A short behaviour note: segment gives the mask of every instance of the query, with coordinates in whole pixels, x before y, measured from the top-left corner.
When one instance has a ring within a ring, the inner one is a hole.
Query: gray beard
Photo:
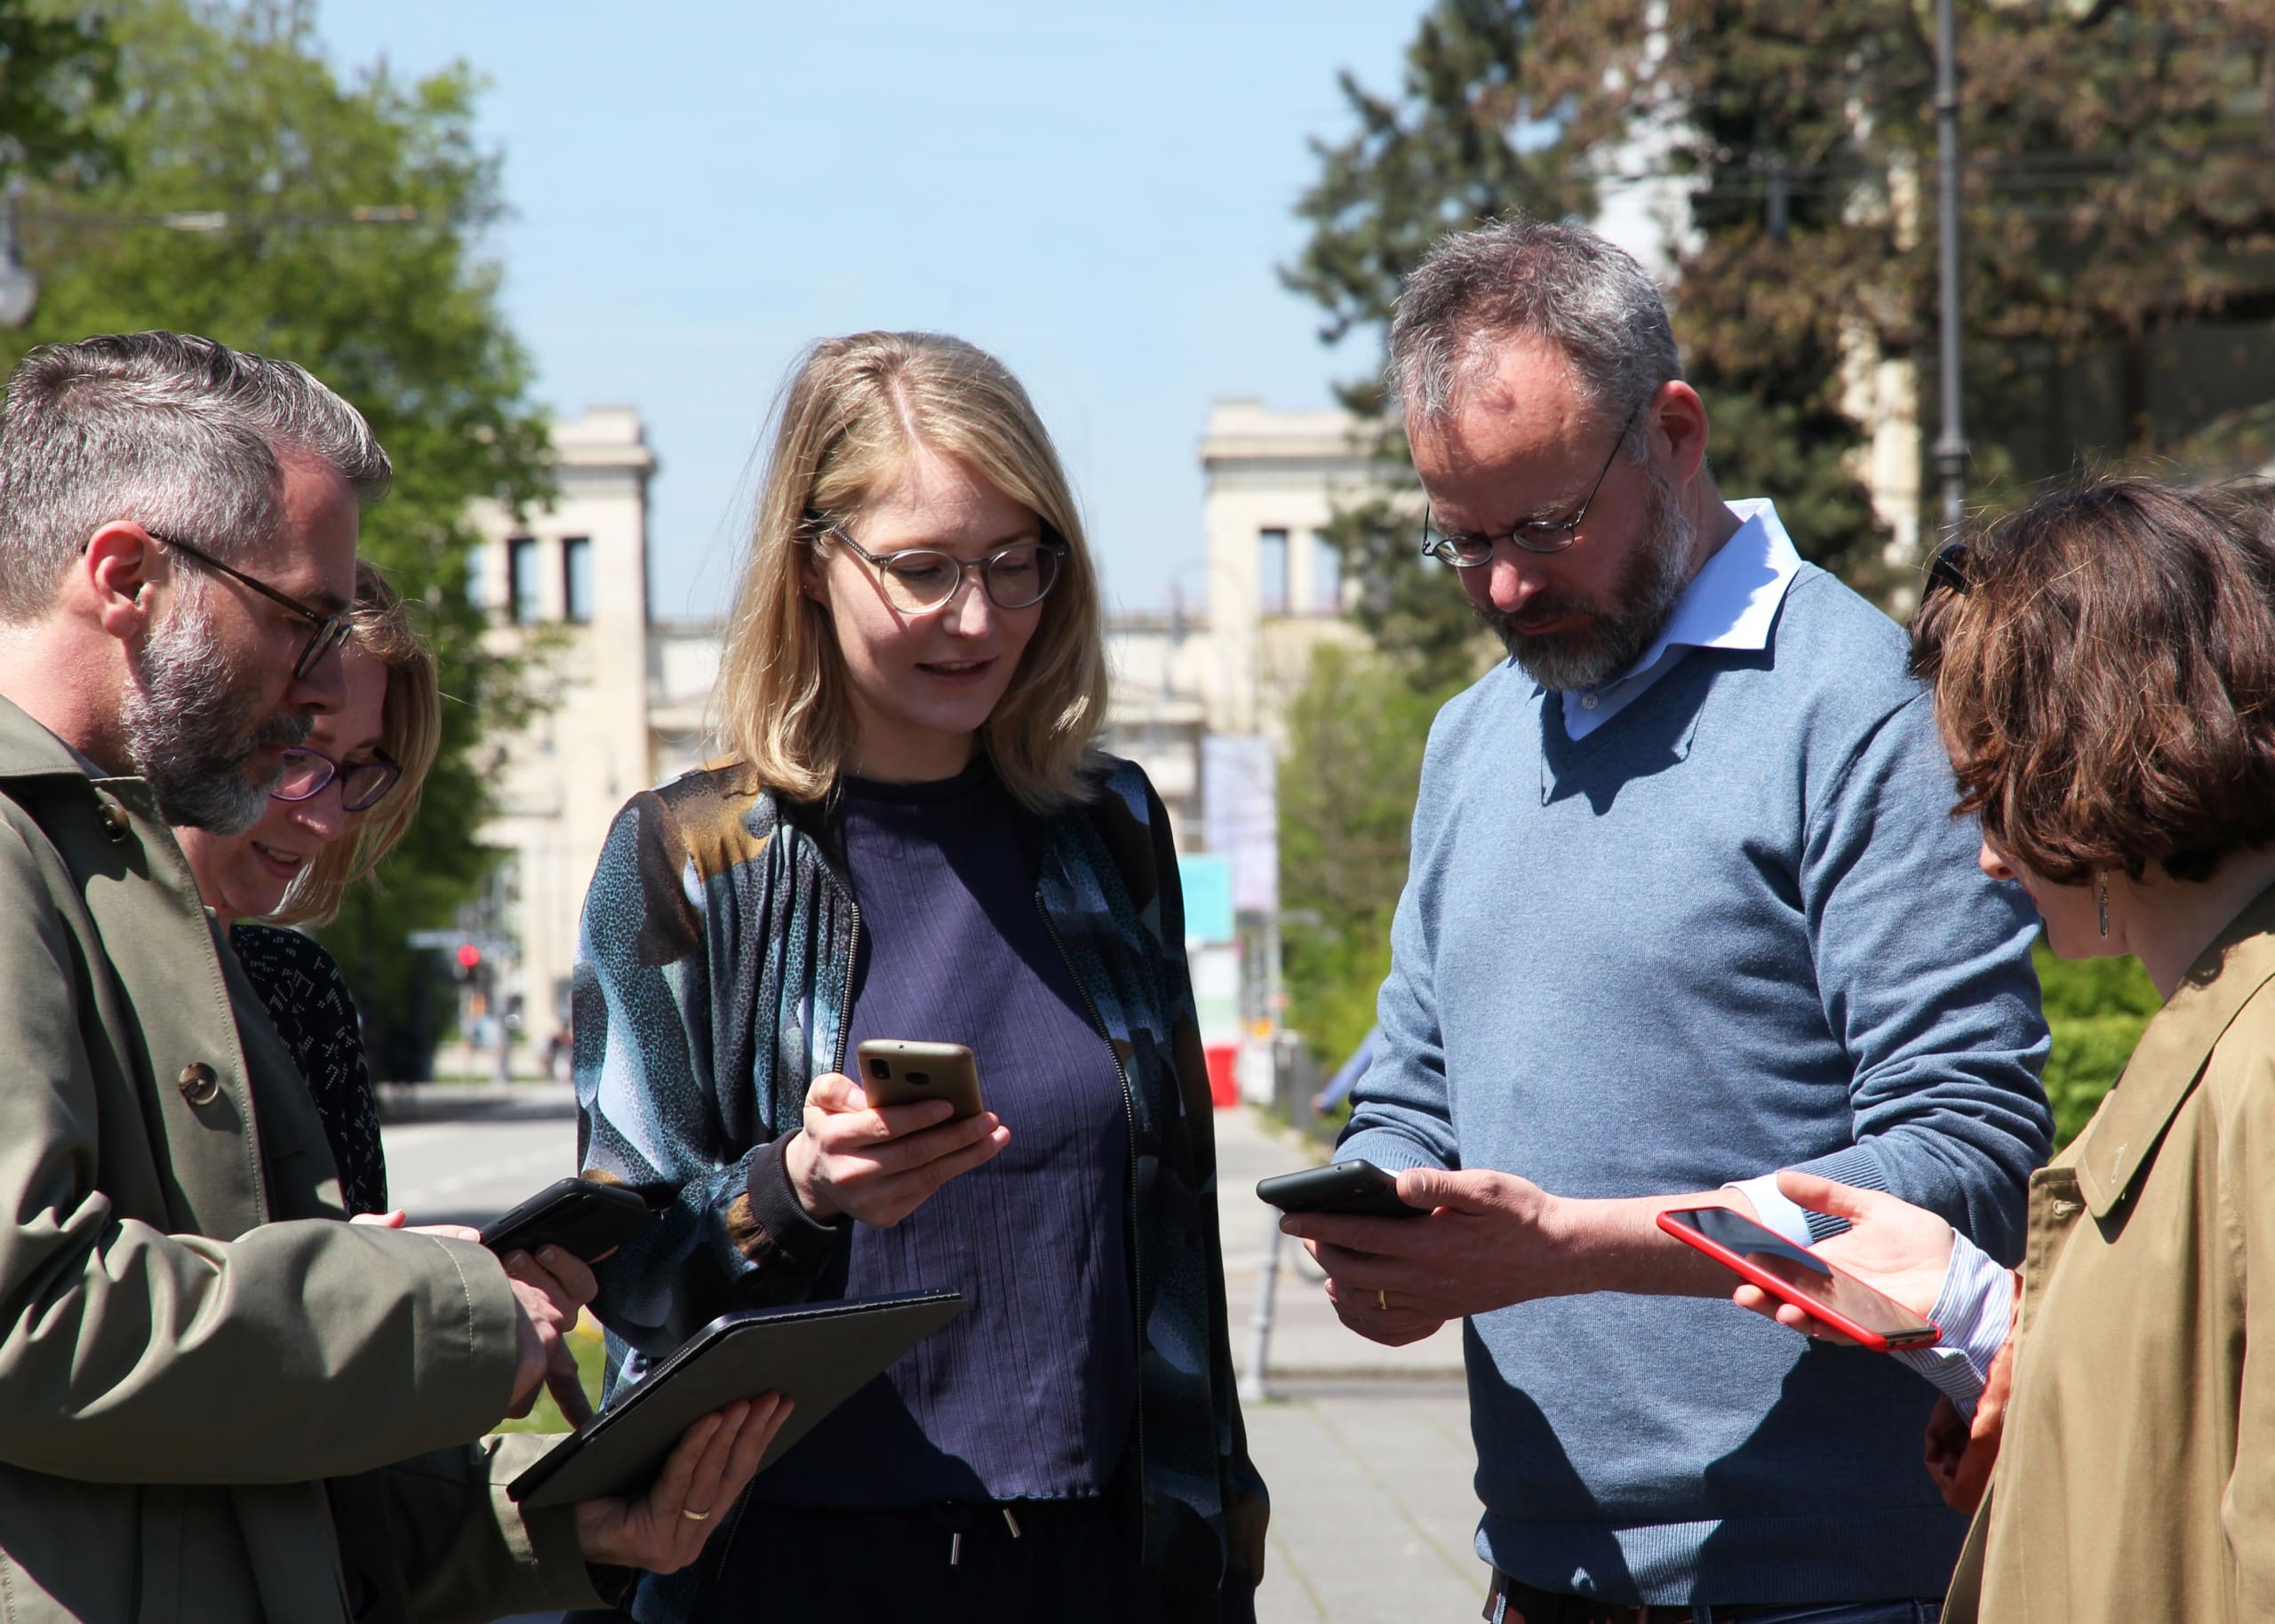
[[[1648,533],[1616,584],[1610,609],[1561,594],[1538,596],[1527,605],[1527,614],[1540,621],[1574,615],[1585,617],[1578,627],[1540,635],[1521,631],[1513,617],[1484,607],[1475,609],[1480,621],[1495,633],[1515,662],[1543,688],[1558,692],[1598,689],[1625,673],[1660,633],[1689,583],[1696,528],[1681,510],[1672,487],[1651,467],[1647,504]]]
[[[254,777],[246,771],[256,749],[264,744],[298,744],[307,737],[313,718],[297,711],[281,712],[256,728],[240,692],[243,686],[212,635],[212,625],[194,601],[180,603],[126,656],[131,679],[121,697],[121,721],[127,754],[135,771],[149,784],[158,810],[171,825],[196,827],[226,835],[242,834],[257,822],[282,771],[281,763]]]

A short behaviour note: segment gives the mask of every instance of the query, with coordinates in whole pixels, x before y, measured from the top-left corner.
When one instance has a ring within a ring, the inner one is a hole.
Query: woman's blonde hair
[[[854,748],[854,720],[845,670],[826,608],[806,594],[803,560],[827,556],[826,524],[846,521],[890,485],[916,447],[959,458],[1007,497],[1030,509],[1067,556],[1010,686],[981,730],[985,751],[1004,785],[1018,800],[1040,812],[1081,797],[1081,772],[1106,713],[1107,683],[1099,590],[1071,490],[1052,443],[1025,391],[1002,363],[968,342],[941,334],[871,331],[818,342],[801,359],[783,393],[746,558],[726,635],[716,697],[721,736],[767,788],[794,800],[819,801],[832,791]]]
[[[401,840],[417,813],[423,784],[438,752],[442,723],[438,668],[431,648],[413,625],[401,597],[376,564],[358,561],[356,597],[349,614],[354,632],[347,650],[371,656],[385,665],[387,681],[379,749],[403,768],[398,781],[385,799],[367,813],[348,813],[342,836],[323,848],[295,880],[271,921],[285,925],[323,925],[335,919],[347,888],[369,875]]]

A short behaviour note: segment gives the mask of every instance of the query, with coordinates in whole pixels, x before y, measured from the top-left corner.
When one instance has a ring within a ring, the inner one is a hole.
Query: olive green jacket
[[[2023,1301],[2000,1462],[1952,1584],[1945,1624],[2103,1624],[2275,1620],[2275,890],[2260,897],[2213,943],[2145,1031],[2119,1084],[2079,1139],[2032,1181]]]
[[[0,698],[0,1620],[151,1624],[482,1619],[530,1606],[590,1604],[593,1591],[566,1512],[521,1517],[497,1488],[536,1440],[468,1445],[507,1408],[515,1366],[515,1309],[504,1271],[479,1246],[342,1222],[335,1169],[306,1087],[201,904],[186,863],[140,779],[91,779],[52,734]]]

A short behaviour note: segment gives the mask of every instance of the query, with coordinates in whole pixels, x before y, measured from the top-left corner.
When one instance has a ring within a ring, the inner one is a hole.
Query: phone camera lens
[[[920,1071],[906,1072],[906,1080],[913,1086],[920,1087],[928,1086],[930,1080],[928,1073]]]
[[[881,1058],[873,1058],[868,1063],[868,1068],[872,1078],[880,1080],[890,1080],[891,1074],[890,1063]]]

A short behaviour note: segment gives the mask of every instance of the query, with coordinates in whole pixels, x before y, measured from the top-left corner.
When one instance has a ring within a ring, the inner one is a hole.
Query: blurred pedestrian
[[[1914,625],[1914,664],[1930,681],[1960,785],[1959,812],[1981,816],[1981,869],[2025,892],[2044,920],[2047,946],[2065,959],[2133,955],[2166,1000],[2089,1125],[2032,1183],[2030,1253],[2018,1278],[1933,1214],[1885,1193],[1787,1173],[1787,1195],[1855,1226],[1822,1247],[1832,1261],[1935,1320],[1967,1350],[1979,1404],[1941,1406],[1928,1437],[1928,1462],[1955,1505],[1979,1509],[1944,1617],[2027,1624],[2212,1623],[2275,1618],[2275,535],[2263,511],[2143,482],[2111,479],[2048,495],[1941,557]]]
[[[758,1482],[718,1564],[642,1588],[641,1618],[728,1620],[1233,1620],[1252,1618],[1266,1515],[1233,1392],[1216,1216],[1212,1111],[1186,967],[1177,873],[1166,811],[1139,768],[1096,752],[1107,684],[1098,586],[1065,474],[1023,388],[994,357],[941,335],[866,333],[817,345],[786,389],[725,650],[718,703],[736,757],[634,800],[617,821],[587,896],[574,995],[576,1065],[587,1170],[623,1181],[667,1210],[664,1223],[603,1264],[597,1310],[631,1378],[729,1309],[938,1286],[962,1290],[967,1310],[829,1417]],[[953,1121],[945,1100],[873,1107],[844,1065],[864,1039],[961,1042],[976,1054],[990,1111]]]

